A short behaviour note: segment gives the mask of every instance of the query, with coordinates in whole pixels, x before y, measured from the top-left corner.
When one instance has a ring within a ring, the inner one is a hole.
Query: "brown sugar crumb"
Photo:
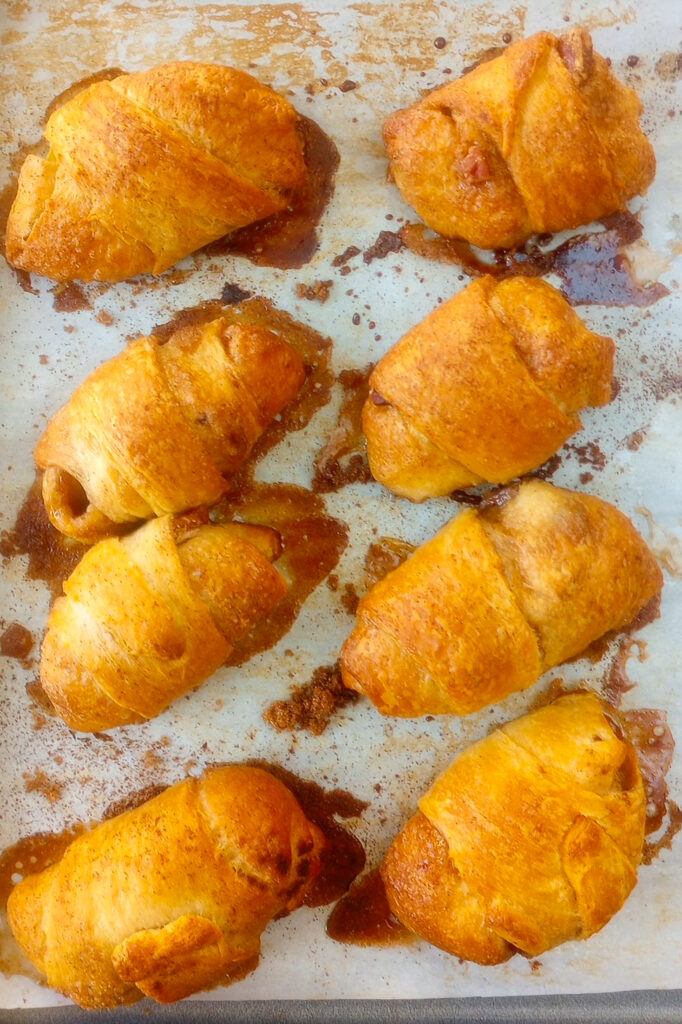
[[[342,267],[352,259],[360,254],[361,250],[357,246],[351,245],[344,250],[344,252],[336,256],[332,261],[332,266],[336,268]]]
[[[111,326],[114,322],[114,318],[108,311],[102,310],[96,315],[95,319],[100,323],[106,326]]]
[[[38,792],[45,797],[51,803],[56,803],[61,799],[62,791],[62,786],[49,778],[42,770],[38,769],[31,773],[24,773],[25,786],[26,792]]]
[[[332,280],[317,280],[310,284],[298,283],[296,286],[296,293],[299,298],[306,299],[310,301],[318,301],[322,303],[326,302],[329,297],[331,289],[333,284]]]
[[[341,603],[349,615],[355,615],[360,599],[355,587],[352,583],[345,583],[341,599]]]
[[[566,443],[566,448],[574,452],[578,459],[579,465],[588,465],[597,470],[603,470],[606,464],[606,458],[603,452],[595,442],[588,442],[582,445]]]
[[[26,658],[33,648],[34,640],[32,633],[25,627],[17,622],[12,622],[4,631],[0,636],[0,653],[7,657],[22,659]]]
[[[349,79],[347,79],[339,86],[339,90],[344,93],[355,90],[357,87],[357,83]]]
[[[388,254],[398,252],[405,248],[405,242],[399,233],[385,230],[382,230],[373,244],[366,249],[363,253],[363,260],[365,264],[369,264],[375,259],[384,259]]]
[[[92,305],[88,296],[83,287],[76,282],[57,283],[51,290],[53,297],[53,308],[58,312],[75,312],[85,310],[92,309]]]
[[[310,681],[293,689],[289,699],[275,702],[264,712],[263,719],[277,731],[294,731],[305,730],[314,735],[319,735],[324,732],[335,712],[358,699],[358,694],[347,689],[342,682],[339,664],[331,666],[320,666],[314,672]]]

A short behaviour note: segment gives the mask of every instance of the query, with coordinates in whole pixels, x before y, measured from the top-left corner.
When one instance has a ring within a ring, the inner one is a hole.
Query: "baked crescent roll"
[[[390,115],[384,126],[384,137],[393,177],[404,197],[430,227],[446,237],[460,237],[481,248],[507,248],[520,245],[533,233],[552,232],[585,224],[623,208],[628,199],[646,191],[656,172],[653,149],[638,125],[642,106],[635,92],[617,80],[605,59],[594,52],[588,32],[577,27],[560,38],[544,31],[508,47],[501,56],[484,63],[452,83],[431,92],[413,106]]]
[[[419,810],[391,845],[381,869],[390,907],[403,924],[433,944],[458,957],[487,965],[503,962],[518,951],[534,957],[563,942],[592,936],[621,908],[636,883],[644,839],[646,797],[635,749],[617,737],[594,694],[569,695],[500,729],[461,753],[419,802]]]
[[[544,671],[576,655],[607,631],[625,627],[663,587],[662,573],[652,553],[626,517],[605,501],[530,479],[513,490],[505,503],[463,512],[370,590],[358,605],[356,626],[342,649],[341,666],[344,685],[368,696],[383,714],[404,717],[444,713],[467,714],[532,685]]]
[[[88,550],[64,585],[64,593],[52,606],[42,647],[40,670],[41,683],[56,710],[71,729],[93,732],[142,721],[158,715],[174,700],[198,686],[223,664],[237,642],[284,597],[288,585],[270,562],[280,556],[280,536],[270,528],[236,523],[197,526],[167,517],[155,519],[123,538],[107,538]]]
[[[370,393],[362,412],[370,467],[375,478],[399,495],[418,501],[484,482],[504,483],[541,465],[581,426],[578,411],[589,405],[603,405],[610,402],[614,347],[612,340],[589,331],[557,290],[539,279],[516,277],[497,282],[491,277],[483,277],[437,308],[407,334],[378,362],[369,379]]]
[[[299,907],[318,871],[326,840],[316,826],[308,821],[292,793],[268,772],[247,766],[231,766],[209,770],[200,778],[187,778],[135,809],[108,820],[77,838],[54,865],[21,881],[9,895],[8,914],[11,928],[23,952],[46,977],[48,984],[87,1009],[96,1009],[134,1002],[146,995],[166,1004],[223,981],[230,972],[259,955],[261,933],[273,917]]]
[[[89,543],[113,531],[116,525],[214,503],[229,488],[228,477],[239,468],[268,424],[293,399],[305,380],[305,369],[299,353],[280,336],[260,327],[231,323],[227,315],[208,323],[179,327],[164,344],[154,336],[138,338],[121,353],[94,371],[51,420],[34,453],[38,467],[44,470],[43,496],[48,515],[57,530]]]
[[[241,71],[205,63],[179,62],[93,84],[56,109],[47,122],[45,136],[50,147],[47,159],[30,154],[21,168],[16,199],[9,214],[6,238],[6,256],[13,266],[58,280],[118,281],[143,273],[159,274],[190,253],[236,229],[285,209],[307,179],[302,140],[297,130],[298,114],[286,99]]]

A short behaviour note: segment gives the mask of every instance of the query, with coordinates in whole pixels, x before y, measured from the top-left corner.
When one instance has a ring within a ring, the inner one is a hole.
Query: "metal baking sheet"
[[[413,324],[468,283],[464,273],[401,250],[370,260],[368,250],[383,232],[415,218],[387,178],[380,128],[387,113],[451,78],[503,40],[582,23],[620,77],[638,89],[644,104],[643,124],[657,151],[658,175],[646,198],[634,202],[645,232],[629,253],[639,276],[665,283],[670,293],[648,308],[585,305],[578,310],[591,328],[616,338],[619,394],[609,407],[584,413],[584,432],[564,454],[553,482],[594,493],[618,505],[648,537],[667,574],[661,617],[642,630],[626,669],[634,684],[623,706],[664,708],[675,736],[682,736],[679,637],[682,633],[682,477],[678,445],[682,432],[679,281],[682,268],[679,12],[666,0],[641,5],[618,0],[451,3],[443,0],[232,4],[151,0],[13,0],[2,12],[3,187],[10,179],[17,150],[38,140],[46,107],[63,89],[107,67],[133,71],[181,58],[240,66],[282,91],[334,139],[341,155],[334,196],[319,229],[319,248],[301,270],[272,270],[239,258],[198,254],[150,287],[137,281],[86,289],[90,308],[60,313],[51,281],[34,278],[29,292],[0,260],[0,348],[2,528],[10,528],[34,476],[31,452],[48,418],[92,369],[121,350],[127,339],[203,300],[218,298],[228,282],[267,299],[333,339],[335,371],[373,362]],[[57,721],[35,730],[25,687],[38,670],[1,658],[0,848],[34,832],[100,817],[109,804],[147,785],[170,783],[211,761],[263,758],[369,801],[367,812],[349,824],[366,846],[369,866],[375,865],[431,780],[463,745],[527,709],[553,678],[584,679],[598,689],[615,650],[595,665],[586,660],[556,669],[529,691],[465,719],[385,720],[364,700],[345,709],[322,735],[276,733],[262,721],[262,710],[335,658],[353,623],[335,592],[323,584],[310,597],[289,634],[276,647],[239,668],[221,670],[197,692],[145,726],[115,731],[111,743],[77,736]],[[195,997],[188,1005],[154,1013],[201,1020],[225,999],[225,1019],[255,1019],[254,1000],[326,1000],[305,1010],[311,1019],[338,1019],[340,1000],[360,1000],[365,1013],[380,1000],[424,1000],[395,1007],[401,1018],[462,1019],[464,1013],[481,1020],[540,1019],[541,1007],[570,1006],[563,994],[584,994],[581,1005],[605,1013],[588,993],[621,993],[611,1005],[646,1020],[647,1007],[661,1006],[660,1021],[681,1005],[676,996],[657,1002],[651,992],[679,986],[682,943],[677,882],[682,866],[682,840],[640,871],[640,882],[621,913],[596,937],[546,953],[535,968],[522,956],[494,969],[464,964],[424,943],[392,948],[359,948],[335,944],[325,936],[326,909],[304,909],[266,929],[260,967],[241,983]],[[393,497],[376,484],[354,484],[325,497],[329,513],[348,523],[351,541],[336,571],[341,582],[362,583],[364,554],[377,532],[420,543],[459,509],[446,498],[419,507]],[[258,468],[263,479],[309,485],[314,456],[333,427],[342,392],[337,388],[330,403],[299,434],[290,434]],[[3,566],[3,620],[20,622],[40,638],[50,602],[46,586],[26,579],[24,558],[12,558]],[[68,1001],[20,976],[0,979],[0,1008],[32,1008],[36,1020],[61,1018]],[[298,297],[296,285],[333,281],[325,303]],[[669,776],[672,797],[682,804],[682,759],[678,751]],[[333,260],[353,245],[360,251],[341,269]],[[53,785],[35,788],[39,772]]]

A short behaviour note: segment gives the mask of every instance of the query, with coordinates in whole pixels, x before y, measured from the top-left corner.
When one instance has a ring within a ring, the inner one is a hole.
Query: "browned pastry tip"
[[[64,585],[64,595],[56,600],[51,610],[42,647],[40,672],[42,687],[69,728],[91,732],[144,721],[161,713],[174,700],[198,686],[223,664],[233,649],[284,596],[288,585],[270,562],[280,554],[281,538],[269,528],[237,523],[201,525],[176,531],[171,516],[151,521],[122,539],[108,537],[89,550]]]
[[[501,56],[480,65],[456,81],[434,91],[410,107],[393,113],[384,124],[384,136],[393,178],[404,197],[430,227],[446,237],[461,237],[481,248],[510,248],[522,244],[530,235],[577,227],[624,208],[627,200],[646,191],[655,174],[655,156],[638,123],[642,107],[637,94],[617,79],[606,60],[594,51],[589,33],[576,27],[560,38],[543,31],[508,47]]]
[[[611,505],[595,497],[563,489],[532,478],[512,490],[504,503],[461,513],[403,563],[374,586],[358,605],[356,626],[342,648],[341,665],[345,685],[368,696],[383,714],[405,717],[444,713],[467,714],[532,685],[544,671],[578,654],[608,631],[626,627],[661,589],[664,580],[656,559],[630,521]]]
[[[369,465],[375,478],[399,495],[418,501],[486,482],[505,483],[542,465],[581,425],[578,413],[590,405],[599,406],[610,402],[614,352],[613,340],[590,331],[558,291],[542,280],[516,277],[499,282],[486,275],[437,308],[409,332],[378,362],[370,377],[370,395],[363,408],[363,428],[367,437]]]
[[[285,209],[308,178],[297,113],[286,99],[241,71],[188,60],[92,84],[52,113],[44,133],[51,148],[46,159],[31,154],[21,169],[17,194],[7,225],[6,254],[11,265],[61,281],[84,280],[118,281],[143,273],[159,274],[192,252],[234,230]]]
[[[326,840],[314,824],[308,821],[292,793],[268,772],[244,765],[209,769],[200,779],[188,778],[135,809],[108,820],[77,838],[54,865],[21,881],[10,894],[8,910],[9,923],[22,950],[46,978],[48,984],[87,1009],[99,1009],[133,1003],[146,995],[166,1004],[222,982],[258,957],[261,933],[273,918],[299,907],[319,870]]]
[[[408,928],[453,955],[482,964],[500,963],[518,951],[535,957],[565,941],[587,938],[603,927],[622,906],[635,885],[644,842],[646,796],[635,749],[617,736],[594,694],[581,693],[565,697],[498,730],[461,753],[420,801],[419,809],[390,847],[381,870],[391,910]]]
[[[163,345],[154,335],[137,339],[120,354],[96,369],[52,418],[35,451],[36,464],[43,470],[43,499],[52,524],[63,533],[85,542],[93,542],[138,519],[182,511],[196,506],[213,504],[229,487],[230,478],[245,461],[259,437],[275,417],[296,395],[306,378],[302,357],[286,339],[265,328],[233,323],[227,313],[208,323],[179,327]]]

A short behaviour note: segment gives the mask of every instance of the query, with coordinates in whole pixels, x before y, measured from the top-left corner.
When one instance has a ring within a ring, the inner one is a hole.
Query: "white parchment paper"
[[[145,333],[180,309],[218,296],[227,282],[263,296],[333,339],[335,370],[373,362],[433,307],[468,283],[458,268],[428,262],[405,251],[368,263],[357,255],[344,276],[331,262],[351,244],[365,251],[383,231],[415,217],[387,179],[380,128],[387,113],[457,75],[489,47],[542,30],[584,24],[619,76],[639,90],[645,109],[643,123],[659,157],[657,178],[640,206],[645,238],[633,248],[640,273],[667,283],[671,294],[648,309],[579,307],[589,327],[616,338],[620,394],[608,408],[586,412],[577,445],[595,440],[606,457],[604,466],[586,464],[575,450],[565,451],[554,483],[585,489],[616,504],[638,524],[667,569],[661,617],[637,635],[647,643],[640,661],[634,650],[627,672],[636,684],[623,706],[665,708],[674,734],[681,738],[682,530],[680,299],[682,232],[680,117],[680,11],[669,1],[581,0],[454,3],[445,0],[231,4],[170,0],[10,0],[0,13],[3,185],[10,180],[13,153],[38,139],[48,102],[73,83],[109,66],[131,71],[178,59],[207,60],[241,67],[282,91],[332,136],[342,156],[334,196],[319,230],[320,245],[310,264],[296,271],[275,270],[232,257],[192,256],[181,265],[193,272],[177,284],[168,276],[151,289],[132,282],[91,290],[92,308],[69,313],[55,311],[52,282],[33,278],[34,294],[25,291],[0,259],[0,463],[3,491],[0,526],[9,530],[33,478],[32,450],[48,419],[92,369],[121,350],[129,336]],[[385,720],[364,700],[345,710],[321,736],[276,733],[261,720],[270,702],[288,696],[292,680],[305,683],[317,666],[334,662],[353,621],[331,589],[321,584],[282,643],[240,668],[220,671],[199,690],[145,726],[113,731],[111,743],[73,734],[57,719],[36,731],[25,687],[38,671],[0,657],[0,848],[34,832],[99,818],[110,803],[146,785],[171,783],[213,761],[263,757],[329,787],[340,786],[371,803],[361,818],[350,822],[375,865],[432,780],[462,746],[527,709],[554,677],[585,680],[598,689],[614,650],[596,665],[584,660],[550,673],[531,690],[465,719]],[[463,964],[426,944],[368,950],[338,945],[325,936],[326,910],[303,910],[267,928],[260,967],[242,983],[196,998],[387,998],[564,993],[679,986],[682,951],[679,891],[682,839],[641,870],[639,884],[622,911],[601,933],[584,943],[572,943],[545,955],[534,970],[522,956],[494,969]],[[337,571],[341,582],[362,583],[364,554],[378,532],[421,543],[459,509],[448,499],[414,507],[375,485],[352,485],[326,498],[329,512],[350,524],[350,542]],[[259,467],[262,479],[309,484],[313,457],[333,426],[340,399],[339,390],[302,433],[289,435]],[[41,637],[50,601],[46,586],[26,579],[24,557],[4,564],[2,616]],[[0,1007],[52,1005],[65,1000],[21,977],[0,980]],[[297,297],[296,284],[332,279],[330,298],[323,304]],[[59,787],[55,803],[26,784],[40,770]],[[682,758],[677,755],[670,776],[671,797],[682,803]],[[628,447],[626,438],[641,429],[645,438],[637,450]]]

